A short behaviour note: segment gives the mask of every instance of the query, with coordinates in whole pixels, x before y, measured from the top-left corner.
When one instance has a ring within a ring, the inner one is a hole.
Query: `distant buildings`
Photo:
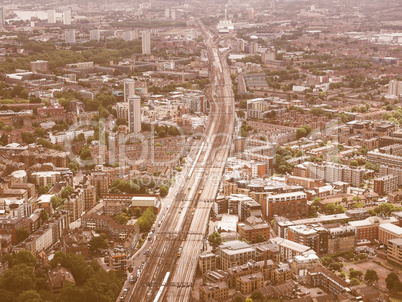
[[[140,97],[136,95],[131,95],[133,96],[128,97],[129,111],[129,122],[128,120],[129,128],[130,132],[136,133],[140,133],[141,131],[141,99]]]
[[[374,179],[374,192],[380,195],[382,195],[390,193],[395,191],[398,189],[399,181],[399,177],[394,175],[388,175],[380,177]]]
[[[135,95],[135,80],[131,79],[125,79],[123,82],[124,98],[124,102],[128,103],[129,97],[131,97]]]
[[[37,61],[31,62],[31,71],[34,73],[47,73],[49,72],[48,61],[38,60]]]
[[[63,24],[66,25],[71,25],[71,11],[69,10],[65,11],[63,13]]]
[[[5,14],[4,7],[0,7],[0,26],[4,26],[5,24]]]
[[[65,43],[70,43],[68,44],[75,43],[76,43],[76,33],[75,29],[68,29],[66,30],[65,31]]]
[[[56,22],[56,14],[55,10],[49,10],[47,11],[48,15],[48,23],[51,24],[55,24]]]
[[[393,96],[399,97],[402,93],[402,81],[398,81],[394,79],[390,81],[388,85],[388,95]]]
[[[142,54],[149,55],[151,54],[151,34],[149,30],[144,30],[142,33]]]
[[[90,40],[92,40],[99,41],[101,37],[100,34],[100,30],[98,29],[93,29],[91,30],[90,31]]]

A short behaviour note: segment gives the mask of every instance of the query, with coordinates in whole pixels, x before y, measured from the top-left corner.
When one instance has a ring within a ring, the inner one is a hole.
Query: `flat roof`
[[[402,228],[391,223],[383,223],[385,224],[380,224],[379,228],[380,228],[395,234],[399,236],[402,235]]]

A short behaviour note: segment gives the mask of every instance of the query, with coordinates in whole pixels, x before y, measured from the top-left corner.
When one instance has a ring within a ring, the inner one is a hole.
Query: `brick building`
[[[268,196],[266,200],[262,205],[262,212],[264,216],[267,220],[271,220],[275,215],[282,216],[289,218],[298,218],[307,216],[308,212],[307,205],[307,195],[303,192],[291,192],[289,193],[285,193],[274,195]]]

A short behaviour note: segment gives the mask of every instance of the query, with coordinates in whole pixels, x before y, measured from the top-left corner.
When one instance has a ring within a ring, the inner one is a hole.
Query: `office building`
[[[129,119],[128,124],[129,122],[129,128],[130,132],[137,133],[141,132],[141,99],[138,95],[133,95],[128,98],[129,108]]]
[[[392,239],[388,241],[387,252],[387,260],[400,266],[402,266],[402,238],[395,238],[397,239]]]
[[[392,239],[395,239],[402,238],[402,228],[398,226],[391,223],[384,223],[379,226],[379,235],[378,239],[381,245],[382,244],[388,245],[388,241]]]
[[[402,81],[398,81],[394,79],[389,82],[388,90],[388,94],[391,96],[394,96],[399,97],[402,92]]]
[[[4,7],[0,7],[0,25],[3,26],[5,25],[5,12]]]
[[[75,29],[68,29],[66,30],[65,31],[65,43],[75,43],[76,41],[76,33]]]
[[[99,41],[100,39],[100,30],[98,29],[92,29],[94,30],[90,30],[90,40],[92,40]]]
[[[395,191],[398,189],[399,181],[399,177],[394,175],[387,175],[385,176],[379,177],[374,179],[374,192],[380,195],[384,195]]]
[[[131,79],[126,79],[123,81],[124,97],[124,102],[128,102],[129,97],[134,96],[135,94],[135,80]]]
[[[151,34],[149,30],[146,30],[142,32],[142,54],[149,55],[151,54]]]
[[[63,24],[66,25],[71,25],[71,11],[67,10],[69,11],[64,11],[63,14]]]
[[[37,61],[31,62],[31,72],[36,73],[47,73],[49,72],[48,61],[38,60]]]
[[[56,22],[56,14],[55,10],[49,10],[47,11],[48,15],[48,23],[51,24],[55,24]]]

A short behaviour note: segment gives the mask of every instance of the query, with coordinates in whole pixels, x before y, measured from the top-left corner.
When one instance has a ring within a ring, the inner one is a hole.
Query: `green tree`
[[[17,302],[41,302],[43,301],[41,297],[37,291],[33,290],[27,290],[29,291],[25,291],[20,294],[17,299]]]
[[[237,110],[237,115],[238,117],[243,119],[244,117],[245,119],[245,112],[243,110],[239,110],[238,112]]]
[[[162,185],[161,187],[160,185],[159,192],[159,193],[162,198],[167,196],[169,191],[169,188],[166,186]]]
[[[108,244],[101,236],[95,236],[97,237],[93,237],[89,242],[89,246],[91,251],[96,253],[99,252],[100,249],[107,249],[109,245]]]
[[[387,289],[388,289],[395,292],[402,291],[402,284],[397,274],[393,272],[391,272],[387,277],[385,280]]]
[[[222,239],[220,233],[216,232],[213,232],[213,233],[209,235],[208,240],[209,244],[215,249],[216,248],[222,243]]]
[[[62,267],[66,268],[70,270],[76,282],[79,286],[83,284],[93,274],[93,270],[89,269],[88,265],[83,256],[79,255],[72,254],[68,254],[61,252],[55,252],[54,256],[50,262],[50,269],[54,269],[59,262],[62,266]]]
[[[122,214],[118,214],[120,215],[117,215],[113,217],[116,222],[122,225],[126,225],[128,221],[128,217]]]
[[[128,123],[126,119],[124,118],[118,118],[116,121],[116,125],[128,125]]]
[[[8,144],[8,135],[4,134],[2,134],[0,138],[0,145],[4,146]]]
[[[303,128],[298,128],[296,131],[296,138],[299,139],[306,136],[307,134],[307,133],[306,129],[302,127]]]
[[[51,202],[53,209],[57,209],[58,208],[64,204],[64,199],[60,197],[54,196],[51,197]]]
[[[27,250],[23,250],[13,255],[11,263],[9,263],[10,266],[25,265],[32,267],[35,267],[37,260],[33,254]]]
[[[26,132],[22,132],[21,135],[22,140],[27,144],[31,144],[35,142],[35,138],[33,134],[34,133]]]
[[[351,278],[350,280],[350,284],[351,286],[355,286],[360,284],[359,280],[356,278]]]
[[[74,188],[68,185],[69,186],[66,186],[61,192],[61,196],[60,194],[61,198],[63,198],[64,199],[70,196],[70,195],[74,190]]]
[[[42,209],[41,213],[40,211],[40,216],[39,216],[41,220],[43,223],[47,221],[49,218],[49,216],[47,212],[45,211],[47,210]]]
[[[142,212],[141,208],[137,207],[134,209],[134,216],[136,217],[140,217],[142,213]]]
[[[325,210],[326,214],[331,215],[331,214],[335,214],[336,210],[336,207],[334,203],[330,203],[325,206]]]
[[[357,167],[358,166],[358,162],[355,160],[351,160],[349,164],[350,166],[354,166]]]
[[[362,277],[363,273],[363,272],[358,270],[354,270],[352,267],[350,270],[350,278],[356,278],[360,279]]]
[[[12,292],[17,295],[21,294],[22,292],[35,289],[35,277],[33,267],[29,266],[25,264],[19,264],[21,265],[16,265],[9,269],[5,272],[2,278],[2,287]]]
[[[23,241],[27,238],[29,237],[29,233],[25,227],[19,227],[21,228],[17,229],[16,233],[17,243],[19,243]]]
[[[366,271],[364,279],[370,284],[371,284],[371,285],[379,280],[379,278],[377,272],[374,270],[370,270],[370,269]]]

